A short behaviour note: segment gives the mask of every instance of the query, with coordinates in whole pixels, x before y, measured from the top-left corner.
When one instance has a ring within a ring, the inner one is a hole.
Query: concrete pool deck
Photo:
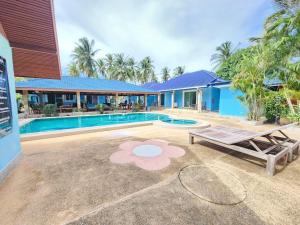
[[[266,176],[263,162],[245,156],[207,143],[188,145],[188,130],[166,128],[159,126],[153,125],[116,130],[90,133],[39,140],[22,142],[23,156],[18,165],[0,186],[0,224],[8,225],[13,224],[31,225],[38,224],[143,224],[250,224],[300,224],[300,159],[295,160],[282,170],[279,166],[276,176],[270,177]],[[118,151],[119,144],[128,141],[144,141],[150,139],[162,139],[168,141],[174,145],[182,148],[187,152],[184,156],[171,160],[171,164],[167,168],[157,171],[147,171],[130,164],[119,165],[110,162],[109,158],[112,153]],[[211,113],[204,113],[200,114],[176,110],[167,112],[176,115],[193,119],[205,120],[213,125],[219,124],[260,131],[268,129],[273,126],[253,126],[242,122],[238,119],[226,119]],[[189,185],[197,194],[227,202],[239,202],[232,205],[221,205],[206,201],[189,192],[183,187],[178,178],[178,174],[181,168],[194,164],[199,165],[196,169],[186,171],[182,174],[185,184]],[[300,140],[300,127],[286,131],[292,137]],[[207,187],[210,182],[215,185]],[[237,189],[233,187],[245,187]]]

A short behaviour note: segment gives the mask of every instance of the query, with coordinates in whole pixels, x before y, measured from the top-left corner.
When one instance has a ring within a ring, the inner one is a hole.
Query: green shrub
[[[81,112],[84,111],[80,108],[81,109],[75,108],[71,111],[74,112]]]
[[[279,117],[284,117],[286,116],[288,112],[288,108],[286,104],[286,100],[284,96],[280,93],[276,92],[271,92],[273,93],[270,93],[266,100],[265,105],[264,103],[265,109],[265,115],[268,121],[272,122],[277,121],[281,118]]]
[[[104,105],[103,104],[100,104],[96,105],[96,108],[100,114],[103,114],[104,112]]]
[[[49,104],[45,105],[42,109],[42,113],[46,115],[47,116],[56,116],[57,114],[57,106],[54,104]]]
[[[289,119],[293,122],[298,122],[299,124],[300,120],[300,113],[292,113],[287,116],[288,118]]]
[[[140,104],[138,103],[134,103],[132,106],[132,111],[135,112],[139,112],[140,110]]]

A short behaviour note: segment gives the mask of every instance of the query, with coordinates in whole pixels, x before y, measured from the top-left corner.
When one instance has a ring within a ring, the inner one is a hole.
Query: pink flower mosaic
[[[185,154],[185,150],[179,147],[169,145],[169,142],[162,140],[154,139],[150,139],[152,140],[147,140],[143,142],[139,141],[130,141],[123,143],[119,146],[119,151],[113,153],[110,157],[110,162],[121,164],[134,163],[136,166],[149,171],[158,170],[162,169],[168,166],[171,162],[170,158],[177,158],[182,156]]]

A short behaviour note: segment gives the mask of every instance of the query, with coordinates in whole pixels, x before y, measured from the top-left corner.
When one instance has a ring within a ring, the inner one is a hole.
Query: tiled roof
[[[143,85],[142,86],[142,87],[150,89],[157,91],[161,91],[172,90],[190,88],[201,87],[212,86],[220,84],[229,84],[230,82],[231,81],[224,80],[218,77],[215,73],[204,70],[200,70],[195,72],[187,73],[169,80],[163,83],[147,83]]]
[[[62,76],[61,80],[45,79],[31,79],[23,81],[16,82],[16,88],[19,89],[41,89],[76,90],[81,91],[79,90],[92,91],[113,91],[118,92],[153,93],[156,91],[149,89],[136,85],[120,81],[114,80],[99,79],[91,78],[80,77]]]

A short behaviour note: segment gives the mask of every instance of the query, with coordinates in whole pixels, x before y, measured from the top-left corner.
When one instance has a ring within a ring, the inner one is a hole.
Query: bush
[[[80,108],[81,109],[75,108],[71,111],[74,112],[81,112],[84,111]]]
[[[134,103],[132,106],[132,111],[135,112],[139,112],[140,110],[140,104],[138,103]]]
[[[299,124],[300,120],[300,113],[292,113],[287,116],[288,118],[289,119],[293,122],[298,122]]]
[[[96,108],[100,114],[103,114],[104,112],[104,105],[103,104],[100,104],[96,105]]]
[[[288,112],[288,108],[286,104],[286,100],[284,96],[281,94],[277,92],[275,93],[271,93],[267,98],[265,104],[265,115],[268,121],[273,122],[277,121],[282,117],[286,116]]]
[[[46,115],[47,116],[56,116],[58,114],[57,111],[57,106],[54,104],[49,104],[45,105],[42,109],[42,113]]]

